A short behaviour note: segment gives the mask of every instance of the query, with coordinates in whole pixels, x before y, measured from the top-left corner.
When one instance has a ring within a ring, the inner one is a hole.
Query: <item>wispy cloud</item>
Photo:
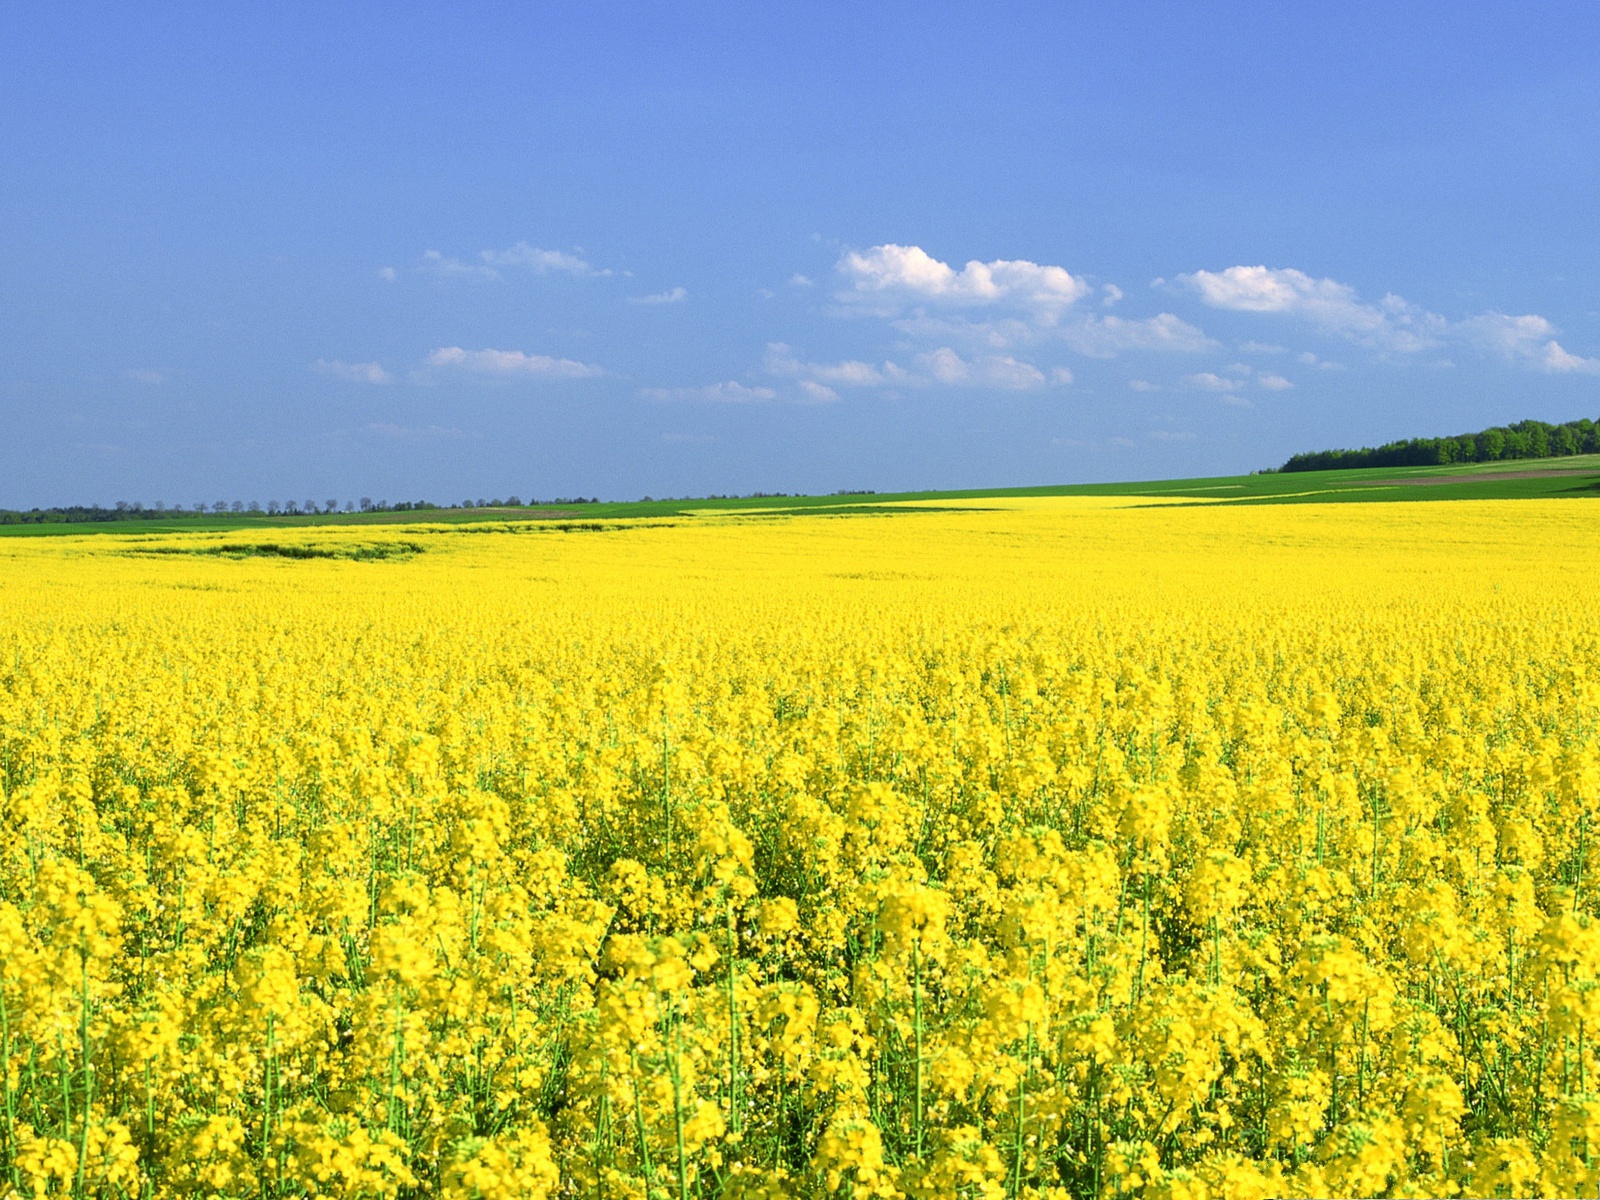
[[[1480,348],[1497,354],[1511,362],[1549,373],[1600,373],[1600,360],[1568,353],[1554,338],[1555,329],[1547,319],[1537,315],[1513,316],[1491,311],[1460,322],[1459,329],[1467,340]]]
[[[791,347],[783,343],[769,343],[766,348],[765,369],[772,374],[785,377],[808,379],[832,387],[860,387],[879,386],[907,381],[908,373],[892,361],[875,364],[857,360],[847,360],[835,363],[817,363],[802,360]]]
[[[1219,349],[1219,343],[1194,326],[1171,313],[1137,319],[1086,312],[1069,314],[1063,319],[1042,325],[1017,318],[974,320],[959,314],[937,315],[921,312],[891,321],[893,329],[921,341],[945,341],[964,347],[999,351],[1057,343],[1087,357],[1108,359],[1132,352],[1195,353]]]
[[[433,425],[415,427],[389,423],[378,422],[365,425],[366,431],[376,436],[388,439],[402,441],[431,441],[468,439],[476,436],[458,428]]]
[[[130,368],[124,371],[124,377],[135,382],[152,386],[166,383],[169,375],[164,371],[148,368]]]
[[[367,384],[389,384],[393,378],[378,362],[349,362],[319,358],[312,365],[313,370],[329,375],[344,381]]]
[[[522,241],[504,250],[485,250],[480,252],[479,258],[490,267],[525,269],[537,274],[558,273],[609,276],[612,271],[593,267],[581,254],[536,247]]]
[[[1176,277],[1176,284],[1194,293],[1209,307],[1238,312],[1281,315],[1305,321],[1319,331],[1386,354],[1414,355],[1452,342],[1496,355],[1517,366],[1549,373],[1600,373],[1600,360],[1572,354],[1556,340],[1557,329],[1545,318],[1536,314],[1513,315],[1492,311],[1456,320],[1426,310],[1392,293],[1375,302],[1363,301],[1352,286],[1327,278],[1318,279],[1296,269],[1238,265],[1216,272],[1202,270]],[[1332,367],[1311,355],[1310,364]]]
[[[470,258],[464,259],[446,255],[437,250],[429,249],[423,255],[424,269],[442,276],[478,279],[487,281],[500,279],[504,270],[525,271],[538,275],[557,274],[605,277],[613,274],[612,270],[593,267],[580,253],[539,248],[524,241],[505,249],[487,249]]]
[[[832,388],[810,379],[801,379],[795,384],[801,397],[806,401],[812,403],[831,403],[840,401],[839,393]]]
[[[1070,347],[1089,357],[1110,358],[1127,352],[1150,351],[1193,353],[1214,349],[1218,344],[1201,330],[1170,313],[1162,313],[1153,317],[1139,320],[1108,316],[1089,316],[1062,329],[1061,336]]]
[[[1201,372],[1186,375],[1181,382],[1186,388],[1214,393],[1223,401],[1242,407],[1250,407],[1250,402],[1243,394],[1250,386],[1269,391],[1284,391],[1292,389],[1295,385],[1280,373],[1258,372],[1249,364],[1237,362],[1225,368],[1223,373]]]
[[[674,403],[689,402],[732,404],[763,403],[777,399],[777,393],[774,389],[762,386],[751,387],[734,381],[725,381],[698,387],[654,388],[639,389],[638,395],[647,401]]]
[[[1071,370],[1059,367],[1049,371],[1010,355],[981,353],[963,355],[950,345],[942,346],[917,354],[909,368],[887,360],[877,364],[854,359],[825,363],[805,361],[786,343],[769,343],[764,366],[770,374],[800,380],[803,388],[808,384],[828,390],[831,398],[837,398],[836,389],[896,386],[919,387],[947,386],[1000,388],[1006,390],[1026,390],[1053,384],[1069,384],[1072,380]],[[806,389],[809,394],[821,399],[821,393]]]
[[[1217,272],[1202,270],[1176,277],[1177,284],[1195,293],[1209,307],[1238,312],[1282,314],[1304,319],[1320,330],[1371,348],[1411,354],[1437,345],[1447,325],[1443,318],[1425,311],[1391,293],[1375,304],[1361,300],[1353,287],[1328,278],[1317,279],[1297,269],[1239,265]]]
[[[629,298],[630,303],[649,306],[681,303],[688,298],[688,293],[684,287],[678,286],[666,291],[648,295]]]
[[[1046,386],[1050,379],[1038,367],[1007,355],[991,355],[965,359],[952,348],[946,346],[918,356],[917,362],[927,376],[938,383],[953,386],[979,386],[1013,390],[1030,390]]]
[[[484,280],[500,279],[500,274],[494,267],[483,261],[464,260],[446,256],[437,250],[429,249],[423,255],[424,269],[434,274],[446,277],[460,277]]]
[[[470,351],[458,346],[435,349],[426,360],[429,366],[463,371],[484,376],[505,377],[585,378],[606,374],[602,368],[575,360],[509,350],[488,348]]]
[[[1226,377],[1210,372],[1201,372],[1184,376],[1183,383],[1193,389],[1217,393],[1235,393],[1243,387],[1243,380],[1236,378]]]

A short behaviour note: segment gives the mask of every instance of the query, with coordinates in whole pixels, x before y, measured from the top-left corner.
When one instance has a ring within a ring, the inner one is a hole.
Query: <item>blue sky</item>
[[[0,506],[135,501],[542,498],[1018,485],[1250,471],[1304,450],[1456,432],[1524,418],[1600,417],[1600,240],[1593,235],[1600,169],[1600,5],[1574,4],[998,4],[80,5],[6,5],[0,21],[0,411]]]

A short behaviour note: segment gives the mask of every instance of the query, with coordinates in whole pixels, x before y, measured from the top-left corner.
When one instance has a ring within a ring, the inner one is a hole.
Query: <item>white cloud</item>
[[[809,287],[814,286],[814,281],[809,277],[796,271],[790,278],[789,282],[791,286],[802,287]]]
[[[1048,382],[1045,374],[1035,366],[1006,355],[991,355],[965,360],[951,347],[942,347],[917,357],[920,366],[938,383],[957,386],[984,386],[1012,390],[1028,390],[1044,386]]]
[[[603,368],[574,360],[527,353],[514,350],[486,349],[469,351],[457,346],[436,349],[427,357],[429,366],[464,370],[476,374],[504,377],[529,376],[556,378],[586,378],[604,374]]]
[[[967,347],[982,347],[996,351],[1008,350],[1021,345],[1031,345],[1040,342],[1043,330],[1018,318],[1002,318],[977,322],[964,316],[938,316],[918,311],[915,315],[901,317],[890,322],[892,328],[912,338],[927,342],[951,342]]]
[[[1261,388],[1269,390],[1289,390],[1295,386],[1292,382],[1283,376],[1275,373],[1262,373],[1257,376],[1256,381]]]
[[[524,241],[503,250],[483,250],[478,257],[490,267],[505,267],[526,269],[538,274],[555,272],[579,275],[611,275],[610,270],[596,270],[581,255],[535,247]]]
[[[1455,341],[1499,356],[1511,364],[1549,373],[1600,373],[1600,360],[1573,354],[1555,341],[1556,327],[1538,314],[1512,315],[1492,311],[1453,321],[1389,293],[1376,303],[1361,300],[1352,287],[1328,278],[1316,279],[1296,269],[1259,266],[1232,266],[1220,272],[1200,271],[1177,277],[1177,282],[1197,294],[1206,305],[1231,311],[1286,315],[1306,320],[1318,330],[1385,353],[1413,354]],[[1325,369],[1338,369],[1336,364],[1323,362],[1308,352],[1299,356],[1302,362]]]
[[[379,269],[377,273],[378,278],[386,282],[392,282],[396,281],[398,277],[398,273],[394,267],[390,266],[386,266]]]
[[[989,306],[1002,302],[1021,307],[1046,321],[1090,292],[1089,285],[1058,266],[1043,265],[1025,260],[996,260],[986,263],[972,260],[958,271],[918,247],[892,244],[877,245],[864,252],[849,252],[836,265],[847,286],[837,295],[840,300],[888,315],[904,304],[933,303],[954,307]]]
[[[1111,307],[1124,298],[1125,294],[1122,289],[1113,284],[1104,284],[1102,289],[1103,297],[1101,302],[1103,307]]]
[[[855,359],[825,364],[805,361],[785,343],[768,343],[764,367],[771,374],[800,380],[807,394],[821,398],[821,392],[814,393],[804,385],[813,384],[831,393],[828,398],[837,398],[836,389],[900,385],[916,387],[936,386],[976,386],[1017,390],[1036,388],[1051,383],[1062,385],[1073,382],[1071,370],[1057,367],[1048,374],[1037,366],[1005,354],[977,354],[966,357],[948,345],[917,355],[913,370],[886,360],[879,365]]]
[[[1194,389],[1218,393],[1235,392],[1243,385],[1239,379],[1224,377],[1208,371],[1185,376],[1183,382],[1188,386]]]
[[[1147,393],[1161,390],[1159,386],[1147,380],[1141,379],[1134,379],[1129,381],[1128,386],[1130,390],[1142,393]]]
[[[1440,316],[1427,312],[1390,293],[1377,304],[1361,301],[1352,287],[1327,278],[1317,279],[1296,269],[1240,265],[1216,272],[1202,270],[1178,276],[1176,282],[1197,294],[1209,307],[1232,311],[1291,315],[1308,321],[1318,329],[1368,347],[1391,352],[1413,353],[1436,346],[1448,323]]]
[[[392,382],[392,376],[378,362],[364,362],[348,363],[341,360],[328,360],[320,358],[312,364],[314,370],[345,381],[370,384],[386,384]]]
[[[813,403],[824,403],[837,402],[840,398],[839,393],[832,388],[810,379],[800,379],[796,385],[804,399]]]
[[[447,256],[436,250],[427,250],[423,256],[425,268],[439,275],[490,280],[501,279],[501,269],[525,270],[537,274],[563,273],[579,276],[611,276],[610,269],[596,269],[579,254],[536,247],[526,242],[520,242],[504,250],[482,250],[474,259],[464,260]]]
[[[133,381],[148,385],[159,385],[167,382],[168,376],[166,372],[159,370],[147,368],[130,368],[124,371],[124,376]]]
[[[833,387],[851,387],[878,386],[906,381],[908,373],[890,360],[877,365],[857,360],[847,360],[832,364],[801,361],[790,346],[783,343],[769,343],[766,348],[765,368],[769,373],[787,377],[808,379]]]
[[[484,280],[494,280],[500,278],[499,272],[493,267],[483,262],[471,262],[445,256],[436,250],[428,249],[423,256],[425,269],[442,276],[472,278]]]
[[[1062,329],[1061,335],[1070,347],[1090,357],[1109,358],[1128,351],[1198,352],[1215,348],[1218,344],[1200,330],[1170,313],[1163,313],[1140,321],[1111,316],[1092,316]]]
[[[752,387],[733,381],[725,381],[701,387],[649,388],[640,389],[637,394],[643,399],[659,402],[691,402],[736,403],[768,402],[777,398],[777,393],[773,389],[762,386]]]
[[[1161,442],[1192,442],[1197,440],[1197,436],[1194,432],[1155,430],[1148,435],[1151,440]]]
[[[1320,370],[1335,371],[1345,369],[1342,364],[1319,358],[1316,354],[1306,351],[1296,355],[1297,360],[1305,365],[1315,367]]]
[[[1495,311],[1461,321],[1460,328],[1467,340],[1481,348],[1498,354],[1510,361],[1549,373],[1600,373],[1600,360],[1573,355],[1554,340],[1555,329],[1547,319],[1537,315],[1510,316]]]
[[[660,305],[680,303],[687,299],[688,293],[684,287],[679,286],[663,292],[637,297],[630,297],[630,302],[642,305]]]

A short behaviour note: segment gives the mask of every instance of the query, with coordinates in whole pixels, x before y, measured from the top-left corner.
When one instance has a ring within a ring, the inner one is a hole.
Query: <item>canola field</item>
[[[1600,1177],[1600,547],[1594,506],[1579,501],[1142,509],[1080,499],[888,516],[713,518],[586,529],[451,527],[0,540],[0,1196],[144,1197],[1191,1197],[1592,1194]]]

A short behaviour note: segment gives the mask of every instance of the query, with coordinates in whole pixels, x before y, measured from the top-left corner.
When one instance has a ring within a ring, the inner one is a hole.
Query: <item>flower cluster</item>
[[[268,554],[243,534],[0,540],[0,1195],[336,1197],[1187,1197],[1571,1194],[1600,1185],[1600,612],[1594,539],[1580,502],[1116,509],[1083,502],[1019,501],[1005,509],[867,518],[702,519],[591,530],[461,527],[283,533]]]

